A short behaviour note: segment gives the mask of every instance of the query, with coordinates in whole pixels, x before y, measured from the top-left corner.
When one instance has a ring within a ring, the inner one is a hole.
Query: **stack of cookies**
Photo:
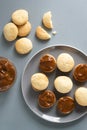
[[[13,12],[11,17],[12,21],[13,22],[8,23],[4,26],[3,33],[6,40],[12,42],[10,41],[14,41],[17,37],[23,37],[16,41],[15,45],[16,51],[20,54],[25,54],[31,51],[29,50],[32,50],[32,46],[33,48],[31,40],[25,37],[30,33],[31,29],[31,24],[28,20],[28,11],[27,11],[23,9],[18,9],[20,10],[17,10]]]

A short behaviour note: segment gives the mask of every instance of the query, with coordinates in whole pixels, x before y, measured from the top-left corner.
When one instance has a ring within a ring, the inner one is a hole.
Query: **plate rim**
[[[60,121],[62,122],[55,120],[57,121],[50,119],[52,120],[47,120],[49,119],[41,116],[39,116],[41,115],[37,113],[31,109],[31,107],[27,102],[27,100],[24,95],[23,88],[23,77],[26,69],[31,60],[38,54],[42,51],[45,51],[43,50],[48,49],[54,47],[66,47],[71,48],[75,50],[80,52],[81,53],[85,56],[87,56],[87,54],[85,53],[81,50],[76,47],[70,45],[60,44],[56,44],[54,45],[50,45],[43,48],[42,48],[32,55],[31,58],[28,59],[25,65],[22,73],[21,82],[21,86],[23,98],[26,104],[31,111],[36,115],[42,119],[43,119],[50,122],[55,123],[64,124],[65,123],[69,123],[77,120],[86,115],[87,113],[87,111],[86,111],[82,114],[79,116],[79,118],[78,117],[72,120],[66,121]],[[52,117],[54,116],[51,116],[44,114],[45,115],[48,117],[54,118]],[[55,118],[58,119],[58,117]]]

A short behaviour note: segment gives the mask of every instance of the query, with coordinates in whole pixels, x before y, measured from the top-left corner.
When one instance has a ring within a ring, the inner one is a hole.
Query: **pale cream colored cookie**
[[[12,41],[16,39],[18,34],[18,30],[17,26],[13,23],[9,22],[11,23],[7,23],[4,27],[3,32],[4,36],[7,41]]]
[[[51,38],[50,34],[48,34],[46,30],[45,30],[40,26],[39,25],[36,29],[36,35],[39,39],[43,40],[47,40]]]
[[[66,53],[61,53],[57,58],[57,66],[60,71],[64,72],[68,72],[72,70],[74,66],[74,60],[72,56],[70,54]]]
[[[31,82],[32,88],[36,91],[40,91],[45,90],[48,86],[49,82],[48,78],[45,74],[41,73],[36,73],[32,75],[31,78]]]
[[[61,93],[66,93],[70,92],[73,86],[73,82],[72,81],[69,77],[65,76],[58,76],[54,81],[54,85],[56,90]]]
[[[52,29],[53,27],[52,21],[51,17],[52,17],[51,11],[46,12],[43,16],[42,21],[45,27],[49,28],[47,29]]]
[[[26,54],[30,52],[32,50],[33,46],[31,40],[27,38],[22,38],[18,40],[17,40],[15,44],[15,48],[18,53],[21,54]]]
[[[29,21],[24,24],[25,25],[18,26],[18,36],[22,37],[26,36],[30,33],[31,29],[31,23]]]
[[[75,92],[75,98],[77,103],[82,106],[87,106],[87,88],[83,87],[79,87]]]
[[[12,21],[17,25],[21,25],[25,24],[28,20],[28,12],[27,11],[23,9],[21,9],[14,11],[12,14]]]

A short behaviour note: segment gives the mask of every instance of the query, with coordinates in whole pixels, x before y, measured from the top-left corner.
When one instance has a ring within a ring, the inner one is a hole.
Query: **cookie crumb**
[[[52,34],[55,35],[58,33],[55,31],[53,31]]]

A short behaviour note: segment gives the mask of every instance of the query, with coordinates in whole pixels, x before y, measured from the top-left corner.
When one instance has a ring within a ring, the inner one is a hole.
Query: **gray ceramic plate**
[[[54,45],[56,46],[51,46],[43,49],[41,50],[37,53],[29,60],[25,66],[22,77],[22,91],[24,99],[29,108],[38,116],[41,117],[41,118],[51,122],[61,123],[65,123],[77,120],[78,119],[85,115],[87,112],[87,107],[82,107],[76,104],[75,110],[71,113],[65,116],[57,112],[56,108],[56,104],[50,109],[46,110],[39,108],[38,103],[38,95],[39,93],[34,91],[31,86],[31,82],[30,81],[32,74],[37,73],[35,72],[40,72],[39,67],[39,63],[40,57],[44,54],[48,53],[53,55],[56,59],[60,53],[69,53],[74,58],[75,64],[76,65],[80,63],[87,63],[87,55],[82,52],[79,50],[70,46],[62,45]],[[72,80],[74,85],[73,84],[73,88],[71,92],[66,95],[68,95],[72,97],[74,97],[74,93],[77,88],[81,86],[87,86],[87,83],[76,83],[74,80],[72,75],[73,71],[73,69],[70,73],[66,74],[61,72],[56,69],[56,70],[48,75],[49,80],[50,82],[48,88],[56,93],[56,89],[55,91],[54,88],[53,82],[55,78],[59,75],[65,75],[69,76]],[[64,96],[59,94],[57,98]]]

